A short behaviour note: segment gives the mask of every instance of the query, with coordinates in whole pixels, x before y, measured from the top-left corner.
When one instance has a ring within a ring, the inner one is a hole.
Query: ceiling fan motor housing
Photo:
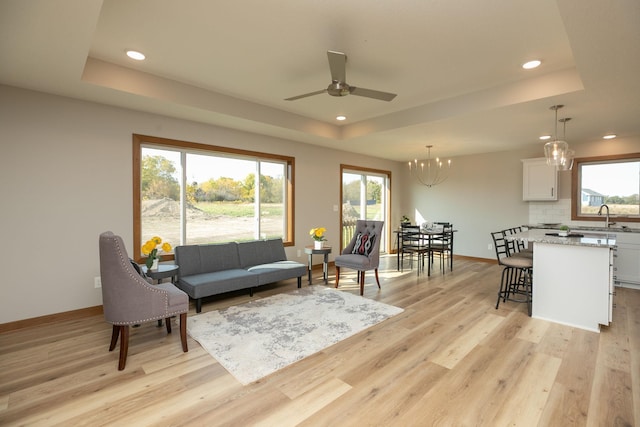
[[[349,85],[345,83],[337,81],[333,81],[327,88],[327,92],[332,96],[345,96],[349,94],[350,94],[351,90]]]

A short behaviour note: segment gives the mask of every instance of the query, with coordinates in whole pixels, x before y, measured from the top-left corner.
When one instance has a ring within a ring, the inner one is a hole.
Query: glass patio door
[[[341,180],[342,207],[341,212],[341,251],[350,242],[354,234],[356,221],[362,219],[385,221],[385,232],[382,237],[380,249],[383,253],[388,251],[387,238],[388,214],[389,186],[390,172],[368,170],[351,167],[343,166]]]

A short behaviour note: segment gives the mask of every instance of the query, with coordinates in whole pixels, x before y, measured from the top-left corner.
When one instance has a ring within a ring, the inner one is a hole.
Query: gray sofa
[[[249,288],[252,297],[254,288],[266,284],[297,277],[300,289],[302,276],[307,274],[307,266],[297,262],[287,260],[282,239],[272,239],[247,242],[198,245],[187,245],[175,247],[175,255],[176,263],[179,267],[178,279],[176,286],[185,292],[196,301],[196,312],[201,312],[202,298],[231,291]]]

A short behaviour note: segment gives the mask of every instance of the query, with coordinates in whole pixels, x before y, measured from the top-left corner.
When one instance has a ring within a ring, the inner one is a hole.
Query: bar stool
[[[531,299],[532,301],[532,288],[533,258],[527,255],[511,254],[509,250],[509,245],[505,238],[505,231],[500,231],[491,233],[499,265],[504,267],[502,273],[501,282],[496,305],[496,309],[498,309],[501,298],[503,303],[507,301],[527,303],[528,315],[531,316],[532,312]]]
[[[533,258],[533,249],[528,248],[524,241],[520,240],[514,240],[512,241],[508,241],[506,242],[509,252],[509,256],[523,256]],[[510,235],[521,233],[523,230],[521,226],[503,230],[503,235],[505,238]]]

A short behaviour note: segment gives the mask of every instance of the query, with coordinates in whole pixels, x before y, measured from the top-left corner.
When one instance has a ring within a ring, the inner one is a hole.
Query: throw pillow
[[[351,254],[357,254],[367,256],[371,253],[375,242],[375,235],[371,235],[360,233],[356,236],[356,240]]]

